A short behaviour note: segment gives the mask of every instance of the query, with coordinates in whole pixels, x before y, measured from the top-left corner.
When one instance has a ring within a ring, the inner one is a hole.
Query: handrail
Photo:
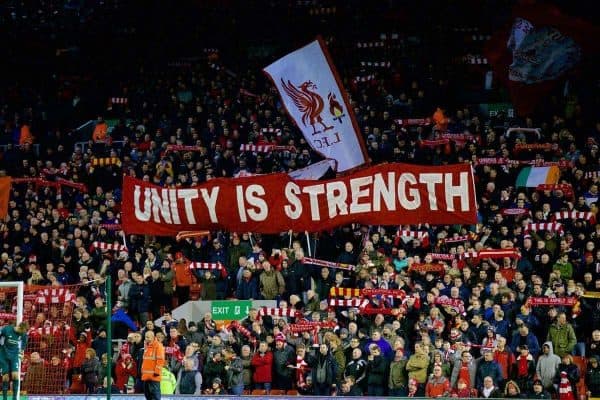
[[[74,152],[77,148],[81,148],[82,153],[86,153],[88,145],[89,147],[91,142],[93,141],[89,140],[88,141],[84,141],[76,142],[74,145]],[[126,141],[113,141],[110,147],[114,147],[116,145],[122,147],[125,142]]]
[[[39,154],[40,144],[36,143],[35,142],[32,146],[37,157],[38,156],[41,154]],[[9,144],[2,144],[4,145],[0,145],[0,150],[1,148],[2,152],[6,152],[8,149]],[[14,149],[15,148],[19,149],[23,146],[21,145],[13,145]]]

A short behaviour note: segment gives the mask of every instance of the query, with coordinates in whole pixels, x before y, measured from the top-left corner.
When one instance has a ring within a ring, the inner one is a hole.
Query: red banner
[[[351,223],[382,225],[433,223],[438,224],[472,224],[477,222],[473,175],[471,167],[466,164],[433,167],[394,163],[370,167],[339,178],[326,181],[309,181],[293,180],[286,174],[273,174],[239,178],[220,178],[192,188],[163,188],[129,177],[124,177],[122,206],[124,231],[128,233],[174,236],[180,231],[201,229],[246,232],[276,233],[293,229],[299,231],[320,231]]]
[[[565,298],[557,298],[535,297],[530,297],[526,302],[531,306],[555,306],[553,305],[562,306],[573,306],[577,303],[578,299],[573,297]]]

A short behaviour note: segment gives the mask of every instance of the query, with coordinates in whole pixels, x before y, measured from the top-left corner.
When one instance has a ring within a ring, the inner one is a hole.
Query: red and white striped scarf
[[[448,139],[457,143],[463,143],[470,141],[477,141],[477,137],[471,134],[463,134],[443,133],[439,136],[443,139]]]
[[[426,147],[435,147],[441,145],[445,145],[449,143],[449,139],[437,139],[433,140],[421,140],[420,142],[421,146]]]
[[[507,216],[513,216],[528,215],[526,214],[531,215],[531,213],[528,209],[522,208],[505,208],[507,209],[502,209],[502,215]]]
[[[264,134],[275,134],[278,136],[280,136],[282,132],[281,129],[277,128],[262,128],[261,131]]]
[[[297,310],[290,308],[285,308],[265,307],[261,307],[258,314],[261,316],[268,316],[287,317],[291,317],[291,318],[301,315]]]
[[[114,104],[127,104],[128,102],[128,98],[124,97],[112,97],[108,100],[111,105]]]
[[[452,261],[456,259],[456,254],[436,253],[429,253],[428,256],[431,256],[432,260],[439,260]]]
[[[496,259],[508,257],[509,258],[518,259],[521,257],[519,252],[515,249],[485,249],[478,252],[474,251],[469,251],[464,253],[459,257],[460,259],[471,258],[489,258]]]
[[[355,265],[339,263],[313,258],[308,257],[303,257],[302,262],[306,264],[311,264],[319,266],[331,268],[340,269],[351,271],[355,269]]]
[[[184,355],[181,351],[179,346],[176,344],[174,344],[169,346],[165,346],[165,354],[171,358],[171,359],[175,359],[176,361],[181,362],[183,359]]]
[[[595,219],[593,213],[588,211],[589,212],[573,210],[571,211],[563,211],[555,212],[554,216],[555,220],[574,219],[581,219],[588,220],[593,225],[592,219]]]
[[[477,237],[474,233],[470,232],[469,234],[461,236],[445,238],[443,241],[445,243],[450,243],[463,242],[473,240]]]
[[[564,234],[564,230],[561,223],[557,222],[548,222],[544,223],[532,223],[528,224],[526,228],[524,233],[528,233],[532,231],[539,231],[543,230],[547,231],[556,232],[562,236]]]
[[[235,329],[237,331],[248,340],[249,343],[253,345],[254,348],[256,348],[257,342],[256,337],[253,336],[252,333],[237,321],[232,321],[227,328],[229,330]]]
[[[373,289],[361,289],[361,295],[365,297],[386,296],[403,299],[406,297],[406,291],[399,289],[380,289],[377,288]]]
[[[571,384],[565,371],[560,372],[559,394],[559,400],[575,400]]]
[[[240,151],[260,152],[265,153],[275,151],[285,151],[296,152],[296,148],[293,146],[266,145],[242,144],[240,146]]]
[[[222,264],[218,262],[217,263],[201,262],[192,262],[188,265],[190,269],[213,270],[221,270],[224,268]]]
[[[336,307],[346,307],[363,308],[370,303],[368,299],[352,298],[354,299],[341,299],[329,298],[329,306]]]
[[[395,119],[394,121],[396,125],[403,126],[424,126],[431,125],[432,121],[431,118],[413,118],[411,119]]]
[[[465,310],[464,308],[464,304],[463,300],[459,299],[454,299],[447,296],[440,296],[435,300],[435,304],[441,305],[444,306],[449,306],[458,312],[462,314]]]
[[[202,148],[200,146],[180,145],[167,145],[166,150],[166,152],[177,151],[196,152],[201,151]]]
[[[36,298],[36,303],[41,304],[62,304],[76,301],[76,295],[67,289],[63,288],[49,288],[38,291]]]
[[[375,75],[373,74],[368,74],[370,75],[360,76],[355,76],[353,80],[354,83],[362,83],[371,81],[375,79]]]
[[[94,241],[91,246],[92,249],[106,250],[111,251],[128,251],[128,249],[125,245],[114,243],[109,243]]]
[[[306,361],[305,361],[299,356],[297,356],[295,368],[296,368],[296,376],[297,386],[298,388],[302,388],[306,387],[305,376],[306,372],[310,370],[310,369]]]
[[[294,324],[289,324],[287,328],[291,332],[295,333],[308,332],[318,329],[333,329],[338,325],[332,321],[304,321]]]
[[[385,42],[383,41],[373,41],[369,42],[358,42],[357,44],[357,48],[361,49],[362,48],[381,48],[385,46]]]
[[[419,239],[423,239],[429,237],[429,233],[425,231],[419,231],[403,230],[399,230],[396,232],[396,236],[401,237],[407,237]]]
[[[392,65],[390,61],[381,60],[383,61],[361,61],[360,63],[361,67],[375,67],[388,68]]]

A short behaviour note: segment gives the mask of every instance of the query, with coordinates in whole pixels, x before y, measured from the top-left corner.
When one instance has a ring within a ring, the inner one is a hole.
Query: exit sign
[[[244,300],[240,301],[211,301],[211,310],[212,316],[214,321],[231,320],[241,320],[247,316],[252,305],[252,301],[248,300]]]

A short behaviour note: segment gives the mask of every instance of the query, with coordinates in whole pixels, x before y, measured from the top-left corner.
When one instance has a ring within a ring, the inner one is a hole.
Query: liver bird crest
[[[287,84],[282,78],[281,80],[282,86],[287,94],[293,101],[295,105],[302,114],[302,122],[306,127],[309,123],[313,129],[313,135],[320,133],[317,129],[315,125],[320,124],[323,128],[323,132],[334,128],[332,126],[327,126],[323,121],[321,114],[324,108],[324,102],[321,96],[313,90],[317,89],[316,85],[311,81],[306,81],[297,87],[295,86],[288,80]]]

